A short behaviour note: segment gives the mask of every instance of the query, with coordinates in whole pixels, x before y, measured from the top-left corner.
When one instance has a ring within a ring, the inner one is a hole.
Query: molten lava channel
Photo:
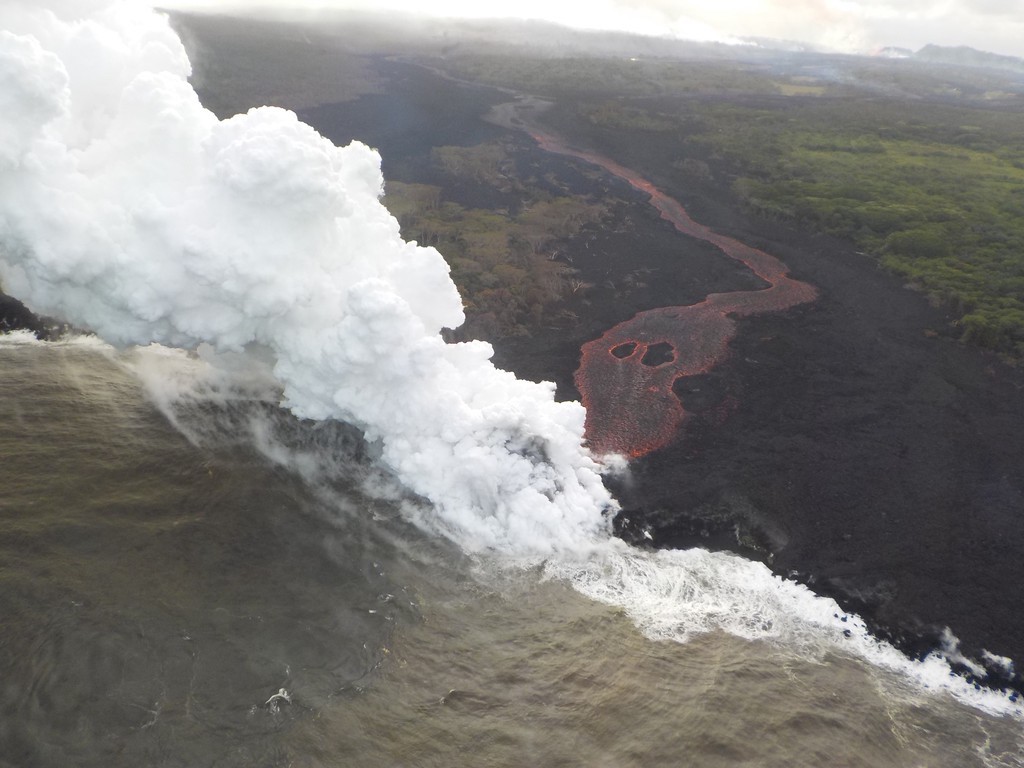
[[[583,346],[575,381],[586,410],[586,436],[590,449],[598,455],[621,454],[635,459],[672,443],[687,414],[673,389],[678,378],[707,373],[727,357],[729,344],[736,332],[736,318],[782,310],[814,300],[817,294],[815,287],[787,276],[787,268],[779,259],[693,221],[682,205],[633,171],[599,154],[570,147],[552,133],[521,123],[542,149],[595,164],[649,196],[651,204],[678,232],[713,244],[727,256],[742,263],[769,285],[764,289],[711,294],[697,304],[649,309],[617,325]]]

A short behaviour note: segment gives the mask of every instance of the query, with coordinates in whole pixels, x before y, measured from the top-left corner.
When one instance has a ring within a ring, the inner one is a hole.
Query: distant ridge
[[[912,56],[916,60],[934,63],[942,63],[960,66],[982,67],[986,68],[1008,70],[1024,74],[1024,59],[1016,57],[992,53],[979,50],[966,46],[957,46],[953,47],[928,44]]]

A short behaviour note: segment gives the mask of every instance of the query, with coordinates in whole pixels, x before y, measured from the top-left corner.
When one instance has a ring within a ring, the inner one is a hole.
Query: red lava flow
[[[574,378],[587,413],[585,432],[590,449],[598,455],[619,454],[635,459],[665,446],[674,439],[687,414],[672,388],[679,378],[708,372],[727,357],[729,343],[737,331],[735,318],[782,310],[814,300],[817,294],[815,287],[789,277],[785,265],[773,256],[718,233],[692,219],[680,204],[631,170],[600,155],[571,147],[552,134],[517,120],[545,151],[577,158],[607,170],[649,196],[651,204],[681,233],[714,244],[727,256],[743,263],[769,285],[759,290],[709,294],[702,302],[691,305],[658,308],[642,312],[582,346],[581,362]]]

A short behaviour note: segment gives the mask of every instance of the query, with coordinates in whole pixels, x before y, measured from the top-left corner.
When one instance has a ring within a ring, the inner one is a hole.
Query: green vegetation
[[[969,67],[937,67],[918,62],[832,56],[789,58],[784,54],[740,48],[705,48],[680,57],[595,55],[532,57],[495,53],[467,54],[430,59],[431,65],[461,79],[511,88],[536,95],[548,95],[572,100],[597,94],[614,95],[621,98],[706,95],[743,97],[779,95],[796,98],[829,96],[858,99],[895,99],[903,105],[912,100],[914,107],[924,104],[923,99],[938,99],[966,104],[1022,106],[1024,88],[1016,74]]]
[[[781,110],[760,110],[712,107],[702,114],[708,128],[692,140],[735,163],[744,173],[733,185],[737,196],[758,215],[782,218],[850,240],[887,267],[927,291],[932,299],[956,310],[963,340],[1024,357],[1024,144],[1019,114],[919,105],[912,109],[894,103],[859,103]]]
[[[513,166],[500,146],[488,144],[471,147],[442,147],[434,150],[434,161],[454,182],[483,182],[500,191],[517,193],[515,211],[466,207],[446,199],[440,186],[387,182],[384,202],[399,221],[404,237],[440,249],[451,267],[451,275],[464,299],[467,321],[458,336],[493,338],[528,334],[527,327],[556,326],[568,320],[560,303],[565,296],[587,288],[564,261],[559,260],[559,245],[580,231],[584,225],[596,222],[606,213],[603,205],[574,196],[553,196],[515,178]]]
[[[687,61],[659,58],[608,58],[586,57],[523,59],[519,57],[475,55],[455,58],[439,62],[443,68],[459,78],[488,84],[514,88],[536,95],[555,94],[573,98],[587,94],[612,92],[630,96],[654,96],[702,92],[776,93],[778,88],[770,76],[756,71],[751,65],[734,62]]]

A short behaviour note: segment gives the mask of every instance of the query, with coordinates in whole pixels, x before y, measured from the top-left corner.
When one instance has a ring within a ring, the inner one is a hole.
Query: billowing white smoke
[[[381,447],[382,460],[409,488],[432,502],[441,522],[465,547],[541,553],[576,546],[607,529],[611,499],[582,443],[584,412],[577,403],[554,403],[553,386],[520,381],[493,366],[486,343],[445,344],[438,332],[463,322],[460,299],[438,251],[402,241],[397,223],[379,201],[383,186],[378,154],[360,143],[338,149],[287,111],[264,107],[222,122],[201,106],[187,79],[191,69],[185,52],[164,18],[129,1],[111,6],[76,2],[41,10],[35,2],[7,2],[0,13],[0,106],[0,281],[34,310],[86,326],[116,344],[163,344],[192,348],[205,341],[224,351],[257,345],[272,352],[287,406],[299,417],[346,420],[358,426]]]

